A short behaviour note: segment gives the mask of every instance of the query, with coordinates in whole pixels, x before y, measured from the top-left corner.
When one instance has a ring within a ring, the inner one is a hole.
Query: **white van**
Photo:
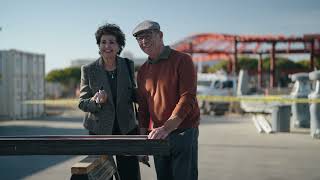
[[[232,76],[229,76],[225,74],[212,74],[198,73],[197,88],[197,95],[212,96],[235,96],[236,92],[236,82],[237,78]],[[205,100],[199,100],[199,105],[202,113],[205,114],[224,114],[229,108],[229,102],[216,102],[208,101],[204,99]]]

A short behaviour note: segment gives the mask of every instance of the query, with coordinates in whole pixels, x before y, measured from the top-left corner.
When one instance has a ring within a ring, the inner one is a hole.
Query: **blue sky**
[[[206,32],[240,34],[269,34],[302,35],[308,33],[320,33],[320,1],[316,0],[225,0],[175,0],[105,0],[30,0],[26,1],[10,0],[0,0],[0,25],[2,29],[0,33],[0,49],[17,49],[30,52],[42,53],[46,55],[46,72],[55,69],[69,66],[71,60],[79,58],[98,58],[98,51],[94,36],[96,29],[105,22],[115,23],[119,25],[127,36],[125,51],[130,51],[136,57],[146,57],[139,48],[134,38],[131,34],[132,29],[140,22],[146,19],[158,21],[164,34],[164,42],[169,45],[189,35]]]

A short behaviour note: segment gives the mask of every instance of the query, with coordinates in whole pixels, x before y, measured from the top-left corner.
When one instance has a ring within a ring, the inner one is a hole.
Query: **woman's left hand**
[[[107,95],[105,91],[103,90],[99,90],[97,93],[96,102],[100,104],[102,104],[106,102],[107,100]]]

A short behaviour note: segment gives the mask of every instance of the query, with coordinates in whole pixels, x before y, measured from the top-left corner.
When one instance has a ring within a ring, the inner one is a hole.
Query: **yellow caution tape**
[[[56,99],[54,100],[31,100],[23,101],[23,104],[37,104],[54,105],[75,105],[79,103],[79,99]]]
[[[197,96],[198,100],[202,100],[214,102],[238,102],[242,101],[251,102],[271,102],[290,103],[320,103],[320,99],[316,99],[300,98],[293,98],[281,96],[207,96],[199,95]]]
[[[292,103],[320,103],[320,99],[297,98],[293,98],[281,96],[210,96],[198,95],[197,98],[198,100],[214,102],[238,102],[242,101],[251,102],[269,102]],[[23,104],[36,104],[55,105],[76,105],[79,103],[79,99],[56,99],[54,100],[32,100],[24,101]]]

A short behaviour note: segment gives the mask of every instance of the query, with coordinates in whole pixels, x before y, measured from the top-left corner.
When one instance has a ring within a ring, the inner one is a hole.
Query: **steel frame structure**
[[[231,68],[231,73],[235,74],[239,72],[237,66],[239,54],[254,54],[259,55],[258,74],[261,80],[262,59],[262,55],[266,54],[270,54],[270,88],[275,87],[276,83],[275,75],[276,63],[276,54],[310,54],[310,71],[314,70],[314,61],[315,57],[320,57],[320,34],[308,34],[301,36],[268,35],[234,35],[210,33],[203,33],[187,37],[184,39],[172,45],[173,49],[191,54],[194,62],[221,60],[228,60]]]

